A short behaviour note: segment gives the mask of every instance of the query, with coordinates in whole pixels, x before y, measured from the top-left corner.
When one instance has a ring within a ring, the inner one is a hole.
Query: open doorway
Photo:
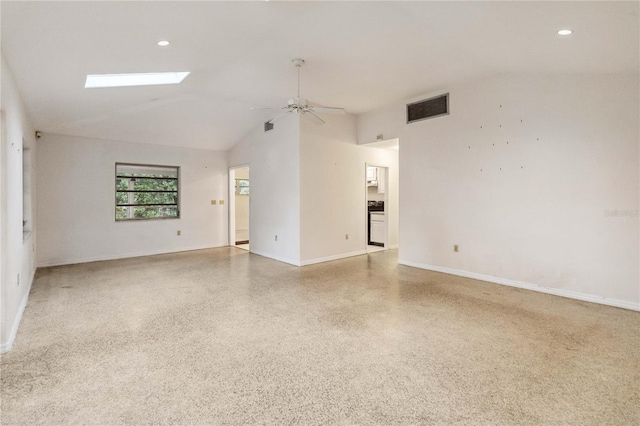
[[[399,182],[399,146],[401,141],[397,138],[365,144],[369,147],[381,150],[371,157],[371,162],[365,163],[365,203],[364,210],[366,227],[365,238],[365,247],[367,253],[398,248],[399,195],[400,191]]]
[[[250,177],[249,166],[240,166],[238,167],[230,168],[229,175],[230,190],[229,217],[229,237],[230,245],[246,250],[250,250]]]
[[[366,188],[367,222],[366,245],[368,253],[389,249],[389,195],[388,197],[389,189],[387,184],[389,175],[389,171],[388,167],[383,167],[370,164],[366,164]]]

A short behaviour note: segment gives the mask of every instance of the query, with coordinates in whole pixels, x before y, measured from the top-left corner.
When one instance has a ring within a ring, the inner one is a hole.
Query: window
[[[116,163],[116,188],[115,197],[116,201],[115,214],[116,221],[173,218],[179,218],[180,214],[179,207],[179,167]]]
[[[249,180],[245,179],[236,179],[235,182],[235,191],[236,195],[249,195],[250,187]]]

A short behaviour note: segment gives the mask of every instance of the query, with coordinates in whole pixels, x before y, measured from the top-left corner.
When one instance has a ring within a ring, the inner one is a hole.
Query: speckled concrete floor
[[[396,252],[382,252],[301,268],[292,267],[233,247],[185,253],[39,269],[13,350],[2,357],[1,421],[3,425],[62,424],[460,424],[632,425],[640,421],[640,313],[632,312],[397,265]]]

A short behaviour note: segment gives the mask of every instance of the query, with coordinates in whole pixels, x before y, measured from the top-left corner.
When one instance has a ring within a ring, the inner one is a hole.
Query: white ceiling
[[[343,107],[356,114],[428,92],[447,89],[450,84],[501,72],[562,73],[587,72],[639,72],[639,2],[263,2],[15,2],[1,1],[2,50],[15,75],[34,126],[41,131],[108,139],[222,150],[228,149],[254,126],[276,115],[273,111],[249,111],[250,106],[281,106],[296,92],[296,71],[289,61],[298,56],[308,61],[302,69],[301,95],[316,104]],[[182,85],[105,89],[83,89],[86,74],[156,71],[192,71]],[[576,31],[571,37],[560,38],[555,31],[566,26]],[[171,45],[163,49],[155,44],[160,39],[170,39]]]

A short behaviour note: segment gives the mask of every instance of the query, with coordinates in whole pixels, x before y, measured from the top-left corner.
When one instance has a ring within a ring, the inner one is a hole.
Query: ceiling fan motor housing
[[[306,99],[302,98],[290,98],[288,101],[288,106],[293,107],[304,108],[308,107],[308,102]]]

